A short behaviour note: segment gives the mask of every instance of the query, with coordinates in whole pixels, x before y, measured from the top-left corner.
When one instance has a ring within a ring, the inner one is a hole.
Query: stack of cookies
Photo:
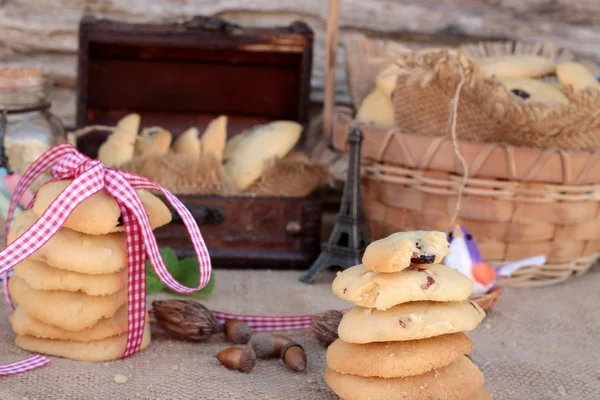
[[[105,361],[119,358],[125,350],[128,326],[127,293],[128,289],[127,248],[119,207],[114,199],[103,191],[93,195],[78,206],[55,235],[31,256],[15,267],[13,276],[9,281],[10,292],[17,307],[10,319],[18,347],[33,352],[86,361]],[[13,242],[32,225],[71,181],[59,181],[45,184],[39,191],[33,208],[17,216],[10,229],[8,241]],[[139,194],[153,229],[169,223],[172,215],[161,200],[147,191],[139,190]],[[146,348],[150,342],[149,327],[147,323],[141,347]]]
[[[363,264],[352,267],[339,274],[333,282],[333,293],[357,305],[344,315],[338,329],[339,338],[329,346],[327,353],[328,368],[325,377],[330,388],[344,400],[392,400],[406,399],[475,400],[492,399],[483,386],[483,375],[467,356],[472,350],[472,342],[464,332],[474,330],[485,316],[484,311],[469,299],[473,286],[472,280],[457,271],[440,263],[448,253],[448,242],[444,232],[417,231],[394,234],[370,244],[364,253]]]

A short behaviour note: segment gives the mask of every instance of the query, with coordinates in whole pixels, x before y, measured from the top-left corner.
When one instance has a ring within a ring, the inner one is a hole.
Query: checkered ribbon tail
[[[209,255],[203,239],[195,220],[183,204],[172,194],[148,179],[121,171],[105,168],[100,161],[91,159],[78,152],[75,147],[69,144],[62,144],[53,147],[40,156],[28,169],[19,182],[10,203],[6,227],[8,233],[17,204],[25,191],[37,178],[50,169],[53,181],[69,179],[73,180],[30,228],[0,252],[0,274],[3,274],[3,283],[7,300],[12,307],[7,284],[7,272],[38,250],[61,228],[74,209],[86,199],[102,190],[106,190],[117,202],[121,210],[127,242],[128,260],[128,331],[126,348],[122,357],[129,357],[138,350],[141,344],[144,330],[146,305],[145,264],[147,256],[160,280],[171,289],[182,294],[189,294],[206,286],[210,280],[211,266]],[[177,282],[169,272],[163,262],[147,214],[135,189],[143,189],[160,191],[182,219],[190,235],[194,250],[197,256],[200,280],[197,287],[186,287]],[[0,375],[26,371],[47,364],[50,360],[40,356],[35,356],[23,361],[7,365],[0,366]]]

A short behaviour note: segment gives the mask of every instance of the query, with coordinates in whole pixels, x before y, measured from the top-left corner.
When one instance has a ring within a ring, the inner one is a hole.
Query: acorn
[[[232,319],[226,321],[224,325],[224,332],[227,339],[236,344],[247,344],[252,334],[252,330],[244,321],[236,319]]]
[[[312,329],[318,341],[324,346],[328,346],[338,338],[338,334],[337,330],[343,316],[341,312],[337,310],[330,310],[314,315],[312,323]]]
[[[267,359],[273,357],[280,357],[282,348],[287,344],[293,341],[292,339],[286,336],[262,332],[252,335],[248,343],[255,351],[257,358],[262,359]]]
[[[243,348],[239,347],[230,347],[220,351],[217,355],[217,358],[221,364],[228,368],[240,371],[241,372],[250,372],[256,364],[256,355],[252,347],[248,347]]]
[[[302,346],[298,343],[293,341],[286,344],[281,350],[280,356],[283,361],[288,368],[294,371],[300,372],[305,370],[307,364],[307,360],[305,352]]]
[[[182,340],[197,341],[205,341],[213,334],[219,332],[219,323],[210,310],[195,301],[185,300],[165,300],[161,301],[153,301],[152,305],[155,317],[159,326],[167,332],[171,337]]]

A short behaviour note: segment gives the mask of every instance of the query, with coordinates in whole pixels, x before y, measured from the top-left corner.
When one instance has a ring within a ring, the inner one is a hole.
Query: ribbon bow
[[[75,147],[69,144],[60,144],[46,151],[28,168],[17,186],[9,207],[5,233],[7,239],[11,221],[18,203],[23,194],[38,177],[51,168],[52,181],[71,179],[73,180],[30,228],[0,252],[0,272],[3,276],[5,295],[10,306],[14,309],[8,290],[7,281],[8,271],[38,250],[61,228],[74,209],[86,199],[102,190],[106,190],[116,201],[120,207],[127,242],[128,264],[128,331],[126,348],[122,358],[128,357],[135,353],[141,345],[145,322],[146,298],[145,261],[147,255],[159,279],[177,293],[187,294],[199,290],[208,284],[211,273],[210,257],[197,224],[187,209],[174,195],[148,179],[121,171],[104,167],[100,161],[91,159],[78,152]],[[194,288],[184,286],[177,282],[169,272],[164,264],[147,215],[136,189],[159,190],[180,216],[190,235],[199,264],[199,285]],[[37,355],[22,361],[0,366],[0,376],[27,371],[48,364],[50,359]],[[34,198],[28,208],[33,206]]]

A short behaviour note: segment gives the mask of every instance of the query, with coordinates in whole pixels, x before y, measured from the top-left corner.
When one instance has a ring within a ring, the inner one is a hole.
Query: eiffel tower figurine
[[[347,136],[347,141],[349,145],[349,157],[346,183],[345,184],[339,213],[336,218],[336,222],[328,242],[323,244],[321,253],[304,276],[299,279],[305,283],[312,283],[316,275],[322,271],[331,267],[338,267],[345,269],[361,263],[362,256],[368,243],[368,238],[364,228],[364,216],[362,210],[360,191],[360,162],[361,144],[363,137],[361,130],[356,127],[351,129]]]

